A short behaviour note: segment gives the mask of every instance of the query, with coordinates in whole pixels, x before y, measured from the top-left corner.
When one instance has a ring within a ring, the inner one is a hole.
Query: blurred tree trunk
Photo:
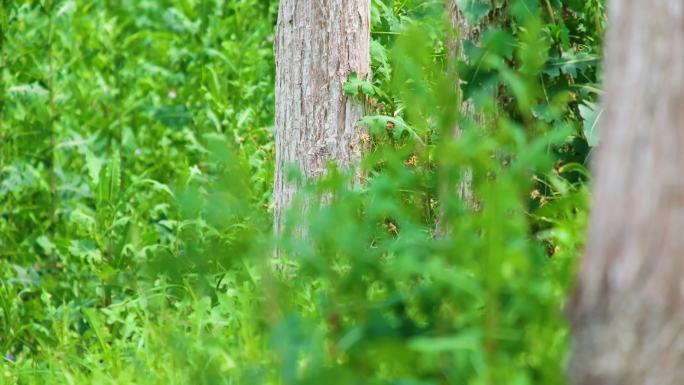
[[[451,57],[460,60],[468,60],[464,51],[464,44],[469,41],[474,42],[478,41],[482,32],[486,26],[487,20],[482,20],[476,23],[469,23],[466,19],[465,15],[459,10],[458,4],[458,0],[449,0],[449,15],[451,23],[457,31],[457,36],[449,41],[449,49]],[[470,205],[472,204],[472,172],[469,170],[463,174],[458,190],[458,196]],[[476,112],[476,108],[471,100],[461,100],[460,108],[460,119],[466,118],[471,120],[476,123],[480,123],[484,122],[484,116]],[[462,129],[459,124],[454,129],[454,135],[460,136]],[[450,67],[456,68],[456,63]],[[460,84],[457,84],[460,91]],[[456,79],[459,79],[457,75]]]
[[[298,185],[287,180],[287,170],[290,165],[296,165],[307,179],[323,175],[328,162],[333,161],[342,167],[351,165],[360,158],[360,129],[355,125],[364,112],[361,104],[350,99],[342,92],[342,86],[352,72],[356,72],[361,79],[370,73],[370,0],[321,0],[317,1],[299,0],[281,0],[277,26],[275,50],[276,62],[276,163],[274,193],[274,231],[279,234],[284,224],[284,214],[298,189]]]
[[[684,5],[678,0],[612,0],[609,4],[609,30],[607,39],[605,88],[602,141],[596,161],[595,194],[587,249],[580,271],[578,286],[570,306],[574,335],[574,352],[570,372],[573,383],[579,385],[684,385],[684,224],[684,51]]]
[[[457,82],[456,86],[460,95],[460,78],[456,72],[458,61],[466,61],[467,57],[464,51],[464,46],[467,41],[477,42],[488,21],[487,17],[475,23],[469,22],[458,4],[460,0],[446,0],[446,4],[450,23],[455,32],[448,40],[448,52],[451,59],[450,68],[454,71],[453,77]],[[462,175],[456,191],[458,198],[464,201],[468,207],[474,207],[475,203],[472,193],[472,170],[465,170]],[[477,124],[484,122],[484,116],[477,112],[472,100],[463,100],[461,95],[459,107],[459,122],[467,118]],[[437,218],[435,229],[436,235],[442,237],[448,230],[448,221],[445,217],[444,208]],[[450,199],[454,193],[452,187],[442,192],[442,200]],[[455,124],[453,136],[457,137],[461,135],[462,131],[460,124]]]

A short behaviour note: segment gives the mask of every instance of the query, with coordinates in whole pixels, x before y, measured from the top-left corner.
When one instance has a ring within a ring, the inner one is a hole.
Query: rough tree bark
[[[609,4],[609,30],[607,39],[605,88],[602,141],[596,164],[595,191],[587,251],[580,270],[579,284],[570,307],[574,336],[574,352],[570,372],[573,384],[581,385],[679,385],[684,383],[684,237],[681,233],[684,228],[684,76],[684,2],[669,0],[612,0]]]
[[[277,234],[281,231],[284,223],[283,216],[298,189],[297,185],[286,180],[286,172],[289,165],[297,165],[306,178],[319,177],[325,170],[328,162],[333,161],[342,167],[349,166],[359,159],[361,149],[360,128],[355,125],[363,115],[363,107],[357,102],[349,99],[342,91],[342,85],[353,71],[363,78],[370,73],[370,0],[282,0],[279,9],[275,52],[276,58],[276,163],[274,193],[274,229]]]

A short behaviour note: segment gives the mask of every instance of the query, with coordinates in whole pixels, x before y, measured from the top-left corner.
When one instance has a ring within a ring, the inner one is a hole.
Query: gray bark
[[[596,164],[594,202],[587,249],[580,270],[579,283],[570,307],[574,336],[574,352],[570,372],[573,384],[581,385],[679,385],[684,383],[684,237],[681,233],[684,228],[684,57],[684,2],[669,0],[612,0],[609,4],[609,30],[607,39],[605,89],[602,140]]]
[[[458,60],[467,60],[464,50],[464,43],[468,41],[478,41],[483,30],[484,30],[486,21],[482,21],[477,23],[469,23],[459,8],[458,4],[458,0],[448,0],[448,12],[451,23],[457,31],[457,37],[449,40],[449,51],[452,58],[458,58]],[[458,189],[458,194],[459,198],[466,201],[469,206],[473,207],[472,184],[472,170],[468,170],[463,173]],[[465,117],[477,123],[484,123],[484,116],[477,112],[472,100],[461,100],[460,111],[460,118]],[[462,129],[458,124],[454,129],[454,136],[461,136]],[[460,93],[460,85],[457,86]],[[451,68],[455,68],[454,64]]]
[[[361,79],[370,74],[370,0],[281,0],[277,25],[275,54],[276,58],[276,165],[273,197],[274,205],[274,231],[279,234],[284,224],[284,215],[298,189],[297,184],[287,181],[286,174],[289,165],[296,165],[307,179],[321,176],[331,160],[342,167],[352,166],[359,159],[361,151],[360,135],[361,131],[356,122],[363,116],[363,106],[345,95],[341,88],[351,72],[356,72]]]
[[[460,79],[455,70],[457,66],[457,61],[462,61],[467,59],[464,50],[464,46],[465,42],[470,41],[477,42],[482,32],[486,25],[487,19],[476,23],[468,23],[458,4],[460,0],[446,0],[446,4],[450,23],[455,31],[455,35],[448,40],[448,52],[450,57],[453,61],[449,67],[454,71],[453,77],[457,82],[455,86],[460,94]],[[457,197],[465,202],[468,207],[473,208],[476,206],[472,191],[472,170],[464,170],[456,190]],[[475,106],[471,100],[462,100],[462,96],[458,98],[460,99],[459,111],[459,119],[467,118],[478,124],[484,124],[485,120],[483,114],[477,112]],[[442,211],[437,218],[435,229],[436,236],[441,237],[449,231],[448,226],[444,217],[444,212]],[[451,199],[454,195],[453,186],[441,193],[443,200]],[[459,137],[462,132],[462,128],[459,124],[455,124],[453,132],[454,137]]]

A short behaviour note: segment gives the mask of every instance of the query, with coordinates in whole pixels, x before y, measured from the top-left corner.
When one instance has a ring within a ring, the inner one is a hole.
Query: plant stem
[[[7,16],[7,9],[8,5],[3,3],[3,7],[0,11],[0,144],[2,144],[0,152],[0,175],[4,167],[4,154],[5,134],[3,125],[4,121],[5,99],[5,85],[2,72],[5,68],[6,64],[4,47],[6,31],[5,29],[8,23]]]
[[[51,3],[49,7],[46,11],[48,15],[48,34],[47,51],[48,73],[48,88],[49,92],[48,97],[48,127],[50,142],[49,178],[50,194],[50,213],[51,227],[56,230],[57,226],[58,196],[57,198],[56,165],[57,165],[56,152],[55,111],[54,73],[53,43],[54,37],[53,8]]]
[[[554,23],[552,24],[556,24],[555,15],[553,8],[550,3],[549,0],[544,0],[544,2],[552,22]]]

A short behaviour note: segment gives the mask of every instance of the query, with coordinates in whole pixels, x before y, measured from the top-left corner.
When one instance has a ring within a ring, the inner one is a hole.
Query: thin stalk
[[[556,23],[555,13],[551,4],[549,0],[544,0],[547,12],[548,12],[550,17],[553,24],[557,24]]]
[[[52,3],[45,10],[48,16],[48,32],[47,51],[48,73],[48,120],[47,125],[49,133],[50,145],[50,152],[49,182],[51,198],[50,199],[50,218],[52,222],[52,226],[56,229],[57,225],[58,198],[57,193],[56,171],[57,161],[56,153],[57,141],[55,129],[55,101],[54,78],[55,69],[54,65],[53,48],[54,34],[53,11]]]
[[[4,156],[5,140],[4,121],[5,99],[5,89],[6,87],[3,79],[2,70],[6,67],[5,48],[5,37],[7,33],[5,29],[8,23],[7,16],[7,10],[8,4],[3,1],[3,7],[0,11],[0,175],[4,167]]]

